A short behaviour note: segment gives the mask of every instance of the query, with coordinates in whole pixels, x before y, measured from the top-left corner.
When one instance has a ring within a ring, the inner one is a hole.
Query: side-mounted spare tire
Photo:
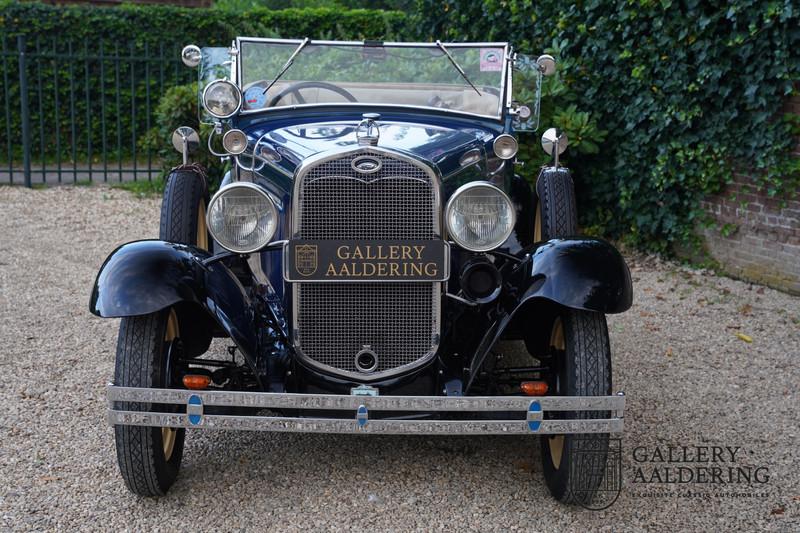
[[[208,197],[208,187],[204,169],[198,165],[187,165],[173,170],[168,176],[164,193],[161,210],[159,238],[166,241],[194,245],[200,248],[208,250],[210,241],[205,220]]]
[[[578,234],[576,204],[573,180],[568,169],[546,167],[541,170],[536,183],[537,203],[534,234],[534,240],[538,242],[556,238],[572,236]]]
[[[175,309],[169,308],[147,315],[122,318],[118,338],[114,383],[119,386],[153,388],[168,388],[175,385],[178,378],[174,373],[170,363],[180,357],[182,348],[180,325]],[[182,457],[185,434],[185,429],[116,425],[114,429],[118,463],[122,477],[130,491],[142,496],[163,496],[176,480]],[[159,235],[162,240],[196,246],[207,250],[210,242],[205,220],[208,192],[205,174],[201,166],[190,165],[174,169],[168,177],[162,204]],[[118,408],[125,410],[140,410],[140,405],[120,401]]]
[[[552,318],[549,339],[532,339],[529,345],[532,354],[537,353],[553,367],[549,385],[550,393],[557,396],[605,396],[611,394],[611,365],[610,348],[605,316],[601,313],[571,309],[563,309]],[[609,434],[568,434],[564,435],[543,435],[541,439],[543,475],[551,495],[561,502],[588,506],[599,491],[603,470],[597,467],[605,464],[609,447]],[[568,169],[547,167],[542,169],[536,183],[537,203],[534,233],[534,240],[538,242],[577,235],[578,231],[574,184]],[[603,412],[584,412],[550,413],[568,419],[602,418],[609,415]]]

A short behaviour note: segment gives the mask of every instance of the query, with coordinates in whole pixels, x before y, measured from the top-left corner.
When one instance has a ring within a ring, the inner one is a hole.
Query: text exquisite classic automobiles
[[[541,139],[554,164],[541,170],[534,188],[514,172],[518,145],[514,133],[536,127],[539,101],[519,102],[514,99],[513,77],[524,74],[536,85],[556,68],[552,56],[531,59],[515,53],[507,43],[440,43],[339,42],[238,38],[229,49],[184,48],[183,62],[200,68],[202,117],[214,125],[208,149],[230,163],[217,192],[209,198],[209,176],[187,158],[200,139],[192,128],[179,128],[172,137],[185,162],[170,173],[163,199],[159,239],[126,243],[111,254],[100,269],[90,302],[94,315],[121,318],[114,381],[108,386],[109,420],[114,427],[120,471],[130,490],[141,495],[164,495],[178,475],[186,428],[284,431],[454,435],[497,434],[542,435],[544,476],[552,494],[562,501],[590,500],[601,479],[595,472],[571,467],[583,460],[575,439],[589,439],[594,459],[606,453],[610,433],[622,431],[624,397],[611,391],[611,361],[605,314],[626,311],[633,299],[629,272],[620,254],[605,241],[578,236],[572,178],[558,162],[567,138],[552,128]],[[527,361],[504,360],[499,340],[524,340]],[[214,337],[230,338],[228,354],[206,354]]]

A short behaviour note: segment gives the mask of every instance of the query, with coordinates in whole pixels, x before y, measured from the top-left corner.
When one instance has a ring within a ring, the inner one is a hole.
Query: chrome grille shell
[[[292,290],[292,338],[296,354],[302,362],[320,370],[359,381],[374,381],[412,370],[433,358],[438,347],[441,328],[442,282],[367,282],[312,282],[294,283]],[[430,166],[412,157],[382,148],[362,146],[309,158],[299,168],[295,177],[293,200],[292,236],[296,239],[441,239],[442,220],[440,178]],[[355,355],[365,346],[369,346],[378,356],[378,367],[371,373],[358,372],[355,365]],[[380,160],[380,168],[377,172],[358,173],[352,163],[364,155]]]

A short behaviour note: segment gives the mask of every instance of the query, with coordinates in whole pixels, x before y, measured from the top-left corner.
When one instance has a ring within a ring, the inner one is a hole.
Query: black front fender
[[[632,285],[629,270],[622,256],[612,245],[599,239],[581,238],[555,239],[539,245],[531,255],[525,278],[520,283],[522,296],[517,307],[534,298],[544,298],[570,308],[607,313],[619,313],[628,310],[632,303]]]
[[[255,360],[258,346],[251,302],[248,293],[233,273],[221,261],[206,265],[202,261],[210,257],[209,252],[190,246],[156,240],[146,240],[125,244],[117,249],[106,259],[97,276],[91,296],[90,309],[93,314],[103,317],[126,317],[150,314],[174,305],[187,303],[205,310],[234,341],[249,361]]]
[[[621,255],[612,245],[599,239],[583,238],[553,239],[535,245],[520,267],[516,279],[509,280],[517,296],[506,299],[507,304],[488,327],[472,358],[467,389],[471,386],[487,355],[506,331],[516,318],[525,315],[526,307],[534,305],[544,299],[564,307],[603,313],[619,313],[631,308],[633,292],[629,269]],[[522,326],[529,328],[541,327],[539,322]]]

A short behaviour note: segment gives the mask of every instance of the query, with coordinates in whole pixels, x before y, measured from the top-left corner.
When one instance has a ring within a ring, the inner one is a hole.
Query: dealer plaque
[[[291,240],[284,250],[284,276],[287,281],[297,282],[316,281],[443,281],[449,278],[449,246],[444,240]]]

